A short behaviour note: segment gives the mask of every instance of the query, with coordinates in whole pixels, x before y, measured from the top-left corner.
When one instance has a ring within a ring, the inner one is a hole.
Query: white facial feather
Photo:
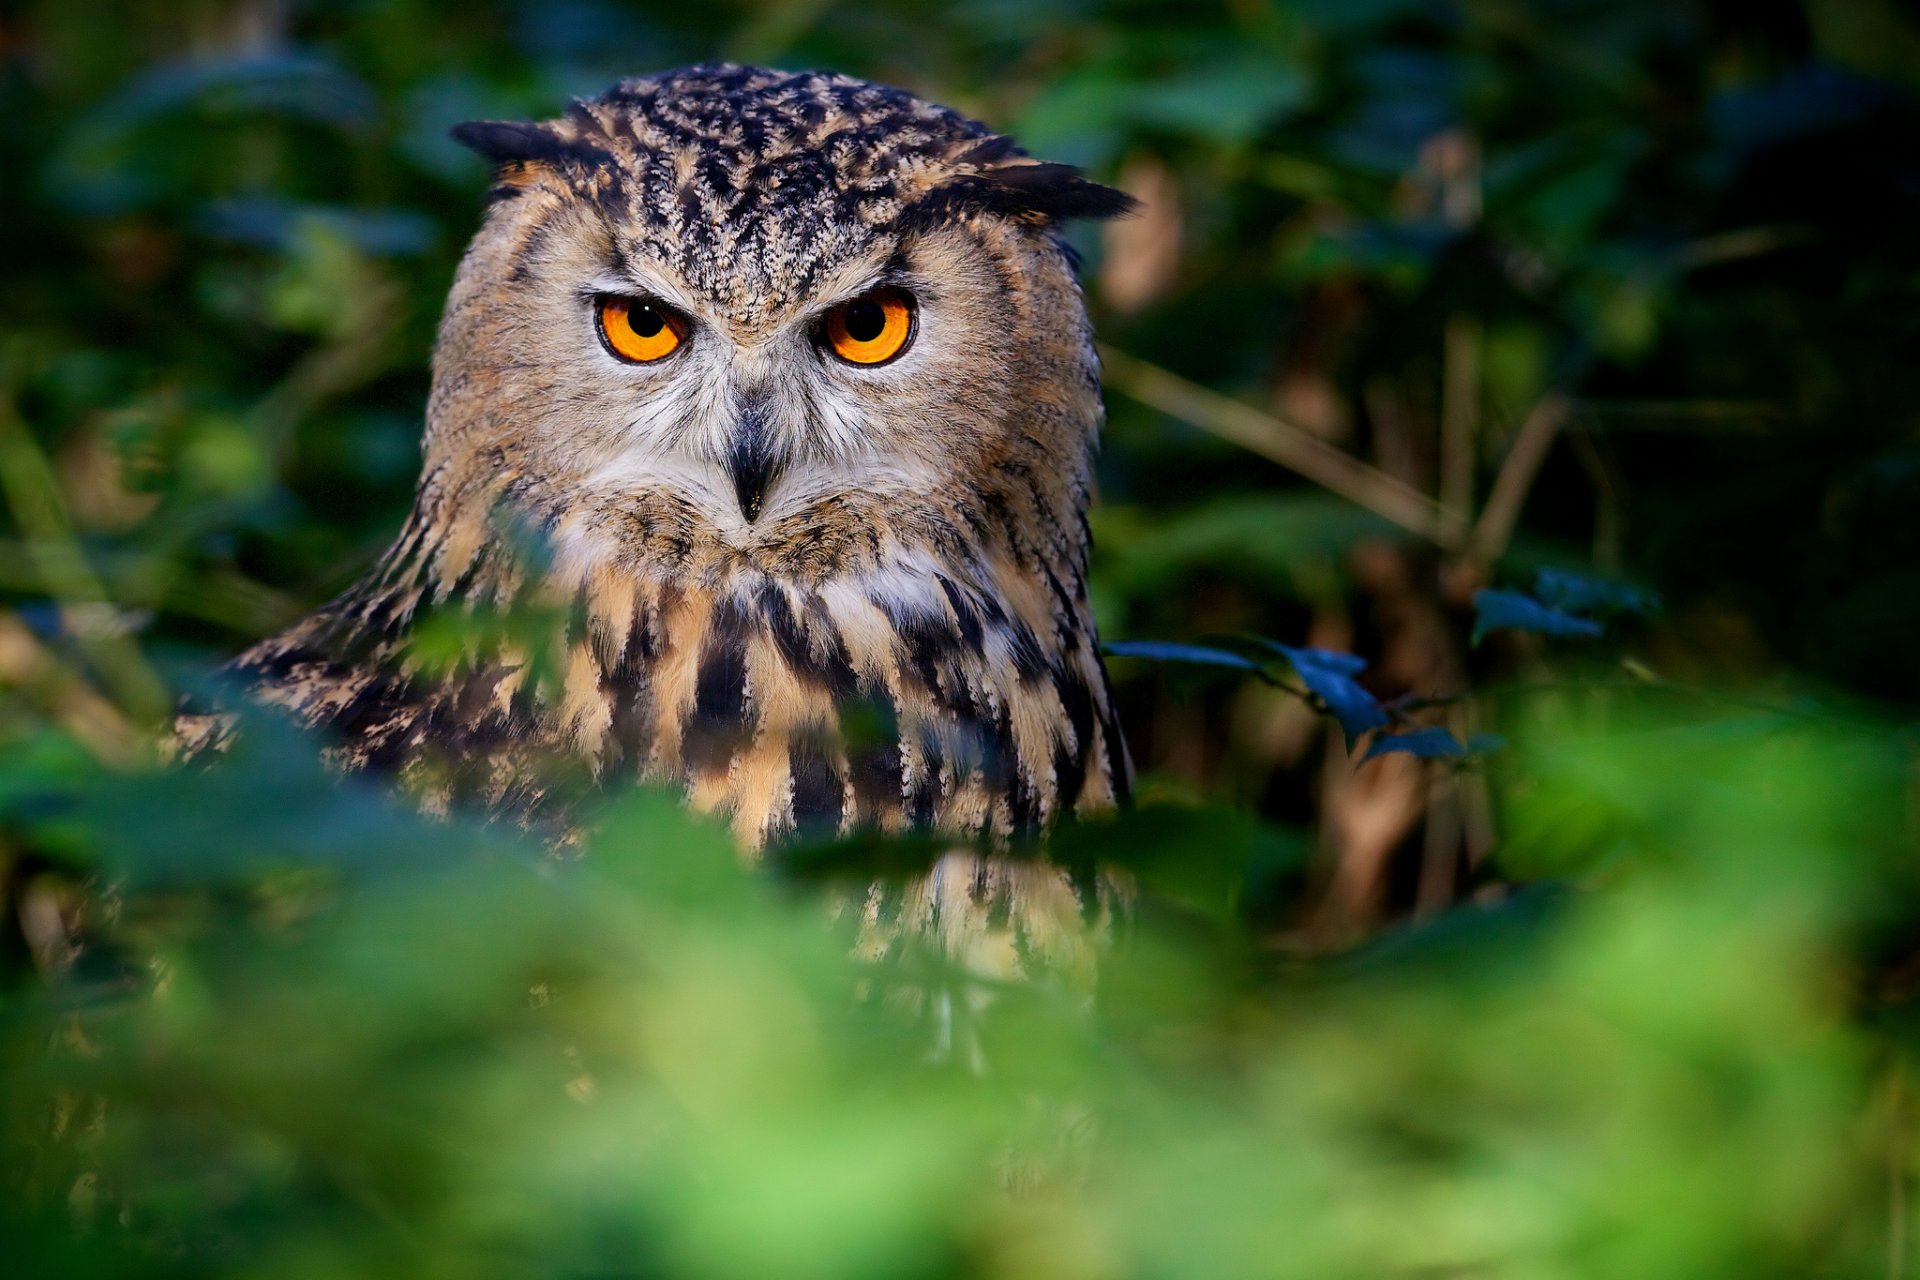
[[[629,259],[623,272],[599,271],[577,280],[578,258],[555,254],[543,289],[575,303],[559,330],[545,334],[549,344],[571,340],[580,348],[565,368],[575,385],[554,401],[554,419],[592,412],[609,419],[580,478],[583,487],[600,492],[667,485],[678,488],[723,537],[748,541],[755,522],[746,520],[726,474],[726,457],[747,405],[759,405],[783,468],[759,518],[766,521],[845,491],[923,493],[952,480],[953,467],[938,445],[964,426],[951,417],[935,422],[916,403],[915,388],[955,381],[987,336],[938,294],[919,295],[913,344],[897,360],[875,367],[854,366],[829,354],[819,340],[821,317],[831,307],[860,296],[884,278],[870,261],[850,264],[824,281],[816,297],[792,311],[769,332],[743,334],[716,315],[660,265]],[[628,364],[604,349],[594,333],[593,299],[602,294],[656,298],[687,318],[691,326],[682,348],[655,363]]]

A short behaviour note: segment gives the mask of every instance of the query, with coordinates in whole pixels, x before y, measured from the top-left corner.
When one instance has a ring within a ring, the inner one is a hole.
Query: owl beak
[[[750,523],[756,521],[763,507],[766,494],[779,473],[780,465],[774,450],[764,411],[754,406],[743,413],[734,431],[728,453],[727,462],[741,512]]]

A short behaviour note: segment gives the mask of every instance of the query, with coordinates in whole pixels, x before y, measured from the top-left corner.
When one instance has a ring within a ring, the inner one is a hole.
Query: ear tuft
[[[455,140],[497,164],[520,162],[536,158],[552,146],[551,135],[539,124],[524,122],[474,121],[454,125],[449,133]]]
[[[1036,214],[1056,221],[1070,219],[1103,219],[1127,214],[1138,208],[1138,201],[1121,191],[1089,180],[1075,166],[1045,162],[1019,162],[995,166],[980,175],[990,184],[989,195],[1001,206],[996,212]]]
[[[927,227],[954,217],[985,212],[1030,222],[1056,223],[1074,219],[1101,219],[1124,215],[1136,209],[1139,202],[1125,193],[1090,180],[1072,165],[1031,160],[1018,152],[1007,139],[995,137],[959,158],[962,163],[978,163],[982,166],[946,181],[907,209],[902,220],[909,226]]]
[[[603,163],[611,158],[603,149],[562,134],[549,124],[539,122],[475,121],[455,125],[450,131],[453,138],[499,166],[540,162],[586,164]]]

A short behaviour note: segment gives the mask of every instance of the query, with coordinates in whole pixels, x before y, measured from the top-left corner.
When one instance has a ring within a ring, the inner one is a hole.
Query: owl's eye
[[[683,344],[689,326],[683,318],[662,304],[645,299],[603,295],[596,300],[597,326],[604,345],[619,358],[632,363],[650,363],[670,355]]]
[[[826,316],[824,330],[827,346],[841,359],[857,365],[878,365],[899,356],[910,344],[915,332],[916,311],[912,295],[898,288],[880,288],[834,307]]]

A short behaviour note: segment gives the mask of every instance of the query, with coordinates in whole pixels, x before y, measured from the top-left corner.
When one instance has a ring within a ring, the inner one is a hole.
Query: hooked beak
[[[780,462],[774,449],[764,410],[756,405],[748,407],[735,427],[728,449],[727,464],[741,512],[750,523],[756,521],[762,509],[767,492],[781,471]]]

